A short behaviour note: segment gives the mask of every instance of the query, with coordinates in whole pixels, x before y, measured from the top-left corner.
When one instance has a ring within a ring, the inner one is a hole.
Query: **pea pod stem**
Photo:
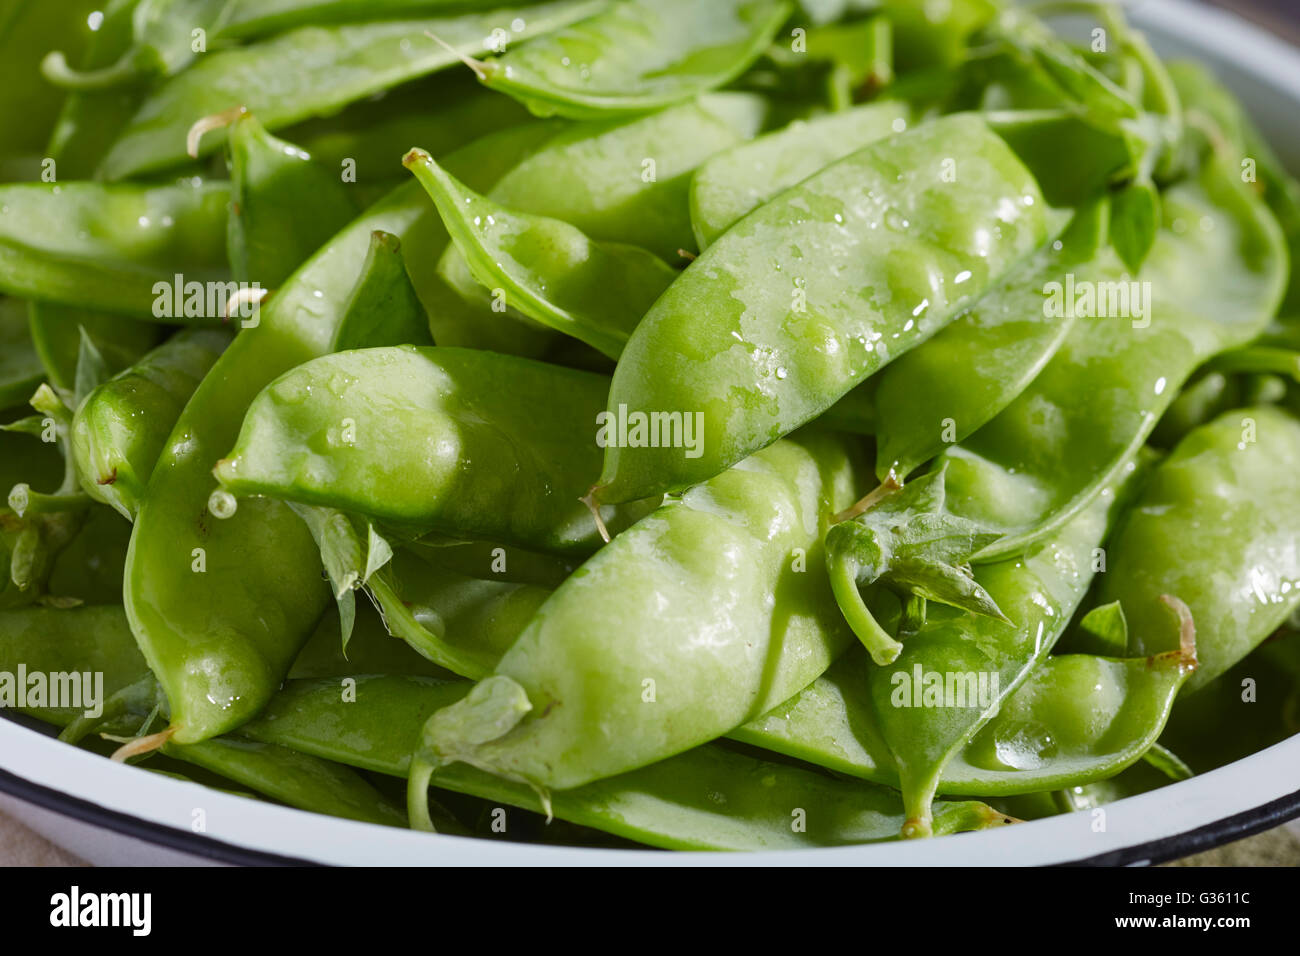
[[[838,555],[827,562],[831,587],[840,609],[853,631],[878,665],[886,665],[896,660],[902,649],[902,644],[889,635],[879,624],[866,606],[856,582],[856,562],[844,555]]]
[[[895,471],[891,468],[885,479],[874,489],[849,508],[834,515],[831,520],[834,525],[857,517],[867,511],[884,498],[903,487],[903,483],[898,477]]]

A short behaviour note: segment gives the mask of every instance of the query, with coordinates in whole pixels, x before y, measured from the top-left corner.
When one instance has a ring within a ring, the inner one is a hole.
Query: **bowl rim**
[[[51,745],[52,737],[15,719],[0,719],[0,793],[103,829],[213,862],[262,865],[366,864],[371,865],[687,865],[947,865],[967,863],[1014,865],[1142,865],[1161,862],[1244,837],[1300,816],[1300,734],[1216,770],[1102,807],[1100,811],[1071,813],[1004,828],[929,841],[745,853],[674,853],[543,846],[420,833],[328,817],[223,793],[193,783],[145,773],[76,748]],[[1182,0],[1144,0],[1123,4],[1134,21],[1148,32],[1205,52],[1207,58],[1278,92],[1300,108],[1300,51],[1232,13]],[[203,834],[190,829],[191,812],[200,805],[218,826]],[[1092,829],[1098,818],[1106,823],[1102,833]]]

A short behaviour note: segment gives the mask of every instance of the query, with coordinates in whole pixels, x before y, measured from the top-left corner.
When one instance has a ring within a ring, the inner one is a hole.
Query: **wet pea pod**
[[[600,543],[589,513],[581,502],[587,471],[599,462],[597,431],[608,385],[607,377],[509,356],[469,349],[395,347],[339,353],[301,364],[271,384],[250,405],[240,435],[215,471],[224,488],[236,496],[260,495],[337,508],[418,532],[437,530],[510,542],[538,549],[583,554]],[[615,533],[650,511],[658,502],[644,502],[604,511]],[[539,410],[537,415],[520,419],[520,406]]]
[[[897,795],[886,789],[756,757],[711,743],[636,771],[553,794],[549,807],[556,817],[666,849],[703,850],[757,850],[868,843],[896,838],[902,818]],[[429,715],[462,699],[473,684],[413,678],[357,676],[355,702],[341,703],[338,681],[293,681],[273,699],[264,713],[244,728],[246,736],[375,772],[404,777],[410,772],[411,756]],[[442,767],[432,779],[433,786],[535,811],[547,809],[530,787],[460,764]],[[980,829],[1006,822],[1006,818],[978,802],[941,802],[936,805],[936,827],[945,832]]]
[[[824,167],[885,136],[903,131],[908,124],[910,110],[905,103],[882,102],[791,124],[748,143],[737,145],[709,159],[692,177],[690,198],[692,223],[699,250],[703,250],[749,212]]]
[[[102,161],[99,172],[105,178],[114,180],[167,169],[186,161],[187,135],[196,120],[245,105],[269,130],[336,111],[343,106],[406,81],[444,69],[458,62],[458,55],[482,53],[495,28],[518,41],[572,22],[602,6],[594,0],[555,0],[549,3],[436,19],[384,21],[325,27],[303,27],[248,46],[216,51],[152,90]],[[200,156],[220,148],[225,138],[219,133],[204,137],[197,150]],[[447,50],[425,34],[432,31],[455,49]]]
[[[70,707],[50,697],[50,674],[76,674],[84,692],[94,692],[99,704],[147,674],[145,663],[137,648],[121,605],[106,605],[61,609],[40,607],[0,610],[0,670],[8,674],[43,674],[44,698],[33,701],[34,683],[27,681],[25,701],[9,700],[3,705],[60,726],[82,715],[86,707]],[[10,684],[9,690],[17,693],[18,687]]]
[[[231,180],[231,210],[227,233],[228,254],[233,277],[240,282],[256,281],[265,290],[276,289],[311,255],[348,223],[359,211],[339,173],[316,162],[303,149],[269,134],[252,113],[242,112],[232,121],[228,139]]]
[[[1267,209],[1244,188],[1235,172],[1212,155],[1196,177],[1171,188],[1161,196],[1165,222],[1138,278],[1125,284],[1123,275],[1081,287],[1063,286],[1052,293],[1061,307],[1071,298],[1082,312],[1056,354],[1023,393],[969,439],[944,453],[949,462],[948,493],[952,509],[1004,535],[975,559],[992,561],[1019,552],[1076,514],[1136,452],[1195,367],[1214,355],[1245,343],[1261,332],[1280,299],[1287,259],[1277,224]],[[1096,296],[1111,296],[1106,306]]]
[[[416,761],[424,773],[460,761],[544,790],[562,790],[649,764],[723,734],[789,696],[821,673],[848,640],[824,575],[817,573],[822,533],[831,514],[852,499],[861,473],[852,441],[826,434],[812,434],[776,445],[664,506],[618,536],[568,579],[543,605],[487,678],[461,703],[432,717]],[[413,795],[422,791],[418,774],[412,775]]]
[[[1230,411],[1190,433],[1156,469],[1110,543],[1108,569],[1097,594],[1100,603],[1119,601],[1129,625],[1130,654],[1150,654],[1165,650],[1175,638],[1159,607],[1160,594],[1178,594],[1190,608],[1196,622],[1201,667],[1188,684],[1188,693],[1197,691],[1241,659],[1276,630],[1300,602],[1300,554],[1295,523],[1300,505],[1300,488],[1295,479],[1300,462],[1300,424],[1284,410],[1266,406]]]
[[[1142,758],[1162,734],[1179,690],[1195,667],[1194,645],[1150,658],[1115,659],[1078,653],[1046,657],[999,706],[996,714],[945,764],[936,791],[944,795],[976,794],[983,796],[1021,794],[1085,784],[1108,778]],[[899,786],[898,766],[881,732],[866,690],[871,665],[864,654],[854,651],[837,660],[824,676],[786,702],[729,735],[734,739],[800,759],[825,768],[891,786]],[[948,684],[940,680],[928,689],[935,705],[943,704]],[[977,686],[961,687],[972,701],[978,694]]]
[[[678,103],[729,83],[762,53],[791,11],[785,0],[716,0],[705,5],[687,0],[629,0],[602,6],[587,17],[536,41],[484,62],[473,62],[474,70],[485,85],[518,99],[537,115],[587,119],[648,112]]]
[[[231,340],[231,334],[224,330],[195,329],[181,332],[130,367],[88,393],[76,411],[71,427],[71,444],[82,489],[93,498],[113,508],[130,520],[134,517],[163,447],[186,402]]]
[[[216,324],[222,319],[204,306],[187,310],[185,300],[176,303],[171,295],[177,274],[196,282],[222,281],[226,276],[224,240],[229,189],[224,183],[187,183],[165,186],[35,183],[0,186],[0,291],[33,300],[116,313],[142,320]]]
[[[401,241],[397,236],[379,230],[372,233],[370,245],[358,280],[336,329],[331,351],[336,352],[354,349],[406,344],[415,345],[432,345],[426,314],[408,275],[401,251]]]
[[[166,691],[171,706],[173,739],[180,744],[203,740],[235,727],[256,712],[274,691],[325,608],[329,595],[321,580],[319,551],[301,520],[282,503],[266,500],[245,502],[233,517],[218,521],[206,507],[215,485],[210,468],[233,445],[248,405],[266,383],[329,348],[341,308],[353,290],[375,229],[400,235],[415,221],[434,212],[414,183],[367,211],[313,256],[262,309],[257,327],[242,330],[200,385],[177,421],[151,478],[133,530],[124,583],[125,604],[142,651]]]
[[[688,267],[638,325],[615,371],[608,407],[611,413],[682,411],[704,416],[704,449],[697,458],[651,442],[610,446],[593,497],[599,502],[615,502],[683,488],[709,477],[817,416],[878,368],[938,331],[1046,238],[1046,209],[1036,183],[1003,142],[976,116],[943,117],[866,147],[798,184],[745,217]]]
[[[892,469],[904,477],[941,452],[947,444],[967,438],[1004,409],[1029,386],[1061,346],[1074,323],[1074,315],[1057,316],[1043,306],[1043,290],[1051,284],[1072,281],[1070,277],[1118,278],[1122,271],[1117,258],[1107,248],[1108,203],[1095,200],[1079,210],[1065,230],[1018,267],[966,313],[927,342],[899,357],[879,374],[872,385],[877,416],[877,474],[883,481]]]
[[[448,175],[424,150],[411,150],[404,162],[434,201],[455,244],[465,258],[475,279],[486,288],[502,288],[504,299],[528,317],[589,344],[611,358],[617,358],[637,323],[678,272],[641,247],[618,243],[597,242],[562,220],[530,215],[496,204]]]
[[[928,833],[928,805],[941,781],[944,768],[996,711],[1001,701],[1025,681],[1063,632],[1075,607],[1082,599],[1091,578],[1099,546],[1121,502],[1122,479],[1105,489],[1093,503],[1057,533],[1021,557],[978,568],[976,579],[1009,621],[943,606],[931,606],[922,625],[907,637],[897,658],[886,666],[873,667],[868,675],[868,691],[881,736],[894,756],[908,817],[905,835],[922,837]],[[972,676],[984,680],[988,693],[964,706],[924,707],[923,682],[928,674]]]

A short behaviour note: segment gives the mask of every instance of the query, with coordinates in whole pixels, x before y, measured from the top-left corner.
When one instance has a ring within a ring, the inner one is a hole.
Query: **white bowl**
[[[997,830],[906,843],[755,854],[687,854],[552,847],[425,834],[331,818],[241,798],[122,765],[51,740],[47,735],[15,722],[0,719],[0,808],[72,853],[96,864],[303,863],[371,865],[624,864],[1021,865],[1068,863],[1138,864],[1163,861],[1233,840],[1300,816],[1300,735],[1216,771],[1105,806],[1101,831],[1093,813],[1073,813]],[[1128,9],[1162,55],[1192,57],[1207,63],[1241,98],[1277,150],[1295,170],[1300,151],[1300,52],[1235,16],[1185,0],[1142,0]],[[204,820],[205,832],[194,832],[194,819]]]

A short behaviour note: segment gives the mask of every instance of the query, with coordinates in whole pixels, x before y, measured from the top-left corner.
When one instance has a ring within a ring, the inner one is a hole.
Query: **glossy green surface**
[[[334,335],[331,351],[409,344],[432,345],[426,315],[408,276],[399,238],[383,231],[374,231],[358,280]]]
[[[1297,545],[1297,517],[1300,513],[1300,426],[1293,416],[1269,406],[1229,411],[1189,434],[1156,469],[1109,545],[1110,562],[1098,594],[1099,602],[1120,601],[1130,625],[1130,653],[1149,654],[1167,650],[1175,635],[1160,603],[1160,595],[1173,594],[1189,606],[1196,622],[1200,668],[1188,683],[1188,692],[1199,690],[1238,661],[1274,632],[1300,603],[1300,549]]]
[[[764,50],[791,10],[786,0],[712,0],[706,4],[688,0],[630,0],[605,5],[584,19],[536,41],[475,66],[482,82],[523,102],[533,113],[584,119],[650,111],[678,103],[725,84],[741,73]]]
[[[503,8],[472,16],[438,19],[383,21],[331,27],[303,27],[254,45],[213,52],[190,68],[153,89],[103,160],[99,171],[108,180],[165,169],[185,161],[186,136],[193,122],[238,106],[247,107],[270,129],[333,112],[345,105],[398,84],[455,65],[458,56],[425,35],[433,31],[462,54],[477,55],[494,28],[508,29],[516,19],[526,22],[519,39],[558,28],[599,7],[593,0],[558,0],[528,8]],[[200,144],[201,156],[213,152],[225,139],[216,131],[204,137]]]
[[[873,144],[830,166],[757,209],[695,260],[642,320],[619,361],[608,402],[610,411],[687,411],[704,415],[704,450],[698,458],[671,447],[608,447],[597,494],[601,501],[619,501],[681,489],[717,473],[811,419],[884,364],[936,332],[1046,238],[1046,209],[1036,184],[1002,142],[975,116],[947,117]]]
[[[230,332],[218,329],[185,330],[91,392],[77,409],[72,428],[72,445],[81,486],[86,493],[132,520],[138,510],[152,471],[169,435],[187,401],[231,340]]]
[[[897,795],[888,790],[734,752],[720,745],[707,745],[636,771],[552,795],[550,806],[556,816],[667,849],[749,850],[841,845],[894,839],[902,818]],[[338,682],[293,682],[274,698],[265,713],[243,730],[248,736],[362,768],[397,776],[407,775],[410,753],[429,714],[462,698],[470,686],[463,682],[436,682],[390,677],[358,677],[355,703],[340,702]],[[536,811],[544,809],[532,789],[458,763],[438,771],[433,785]],[[945,832],[985,828],[1004,820],[981,803],[937,803],[936,826]]]
[[[266,495],[357,512],[405,527],[502,540],[546,550],[587,553],[600,541],[590,514],[581,501],[590,469],[600,462],[594,427],[609,383],[603,376],[478,350],[402,347],[343,352],[302,364],[269,385],[250,405],[239,436],[215,472],[225,488],[238,496]],[[604,512],[616,532],[654,506],[650,501]],[[534,416],[519,418],[520,405],[537,410]]]
[[[526,692],[533,711],[506,735],[469,747],[470,732],[435,741],[435,745],[476,766],[546,788],[565,789],[654,762],[716,737],[762,712],[816,678],[849,640],[820,569],[820,539],[830,515],[853,499],[861,473],[848,442],[828,435],[810,435],[778,445],[681,496],[617,537],[556,591],[497,665],[492,681],[509,681]]]

